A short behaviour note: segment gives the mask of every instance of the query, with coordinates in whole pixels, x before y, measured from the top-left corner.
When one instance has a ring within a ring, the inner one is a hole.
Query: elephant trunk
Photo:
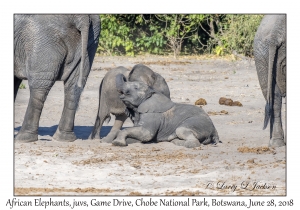
[[[117,75],[116,76],[116,87],[118,92],[122,92],[123,90],[123,86],[126,81],[126,79],[124,75],[123,74],[119,74]]]

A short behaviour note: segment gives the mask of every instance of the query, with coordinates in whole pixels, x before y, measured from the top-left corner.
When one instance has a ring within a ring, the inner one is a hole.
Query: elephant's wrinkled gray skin
[[[110,113],[116,116],[114,124],[111,130],[107,136],[101,139],[101,142],[111,143],[116,136],[119,131],[127,118],[130,117],[133,122],[135,122],[134,119],[138,117],[131,109],[126,107],[119,97],[120,95],[116,88],[115,81],[116,75],[121,74],[126,75],[129,81],[138,81],[143,82],[170,98],[170,92],[168,86],[166,82],[162,76],[154,72],[149,68],[142,64],[135,65],[131,71],[122,66],[111,70],[106,74],[101,83],[99,90],[99,98],[98,115],[97,115],[93,130],[89,138],[92,139],[100,139],[100,131],[104,121],[106,120],[110,121]]]
[[[64,81],[64,107],[57,131],[52,138],[61,141],[74,141],[76,137],[73,131],[75,114],[82,89],[84,88],[95,54],[98,45],[100,32],[100,20],[99,15],[14,15],[14,98],[16,98],[18,88],[23,79],[28,79],[30,94],[29,102],[22,126],[14,141],[26,142],[30,142],[38,140],[38,129],[40,116],[47,96],[52,86],[57,80]]]
[[[264,125],[263,129],[265,129],[270,121],[270,137],[269,146],[274,147],[285,146],[284,134],[282,126],[281,112],[282,102],[282,97],[286,97],[286,15],[265,15],[256,33],[254,41],[254,55],[256,68],[260,85],[264,96],[266,100],[265,114]]]
[[[134,111],[139,113],[139,118],[134,127],[125,129],[119,132],[116,139],[112,143],[116,146],[127,146],[126,138],[132,138],[144,143],[151,141],[161,142],[164,141],[172,142],[177,145],[191,148],[200,146],[200,143],[205,144],[211,143],[215,144],[219,142],[218,133],[209,117],[202,108],[193,105],[181,104],[172,102],[169,98],[156,91],[144,83],[140,82],[126,82],[126,78],[121,74],[116,75],[116,84],[117,90],[121,93],[120,98],[126,105],[134,109]]]

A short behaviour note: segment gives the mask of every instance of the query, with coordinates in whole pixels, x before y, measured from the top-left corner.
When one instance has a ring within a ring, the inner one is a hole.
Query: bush
[[[226,15],[222,24],[223,29],[221,33],[218,34],[218,37],[221,41],[221,45],[216,46],[223,49],[221,50],[227,54],[231,54],[235,50],[238,54],[242,54],[246,56],[253,56],[253,42],[255,34],[263,16],[264,15]]]
[[[167,54],[172,53],[175,57],[180,54],[184,53],[188,55],[192,54],[213,53],[219,55],[231,54],[233,50],[240,54],[248,56],[252,56],[253,52],[252,45],[256,30],[259,25],[263,15],[244,15],[200,14],[175,14],[161,15],[151,14],[145,15],[141,14],[107,15],[101,15],[102,26],[99,45],[97,52],[101,54],[114,55],[127,55],[131,56],[148,53],[155,54]]]

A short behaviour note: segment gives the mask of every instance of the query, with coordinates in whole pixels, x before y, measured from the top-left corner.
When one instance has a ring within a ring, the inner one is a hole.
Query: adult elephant
[[[146,66],[142,64],[138,64],[133,67],[131,71],[121,66],[113,69],[108,72],[104,77],[100,85],[99,92],[99,101],[98,112],[92,132],[89,138],[92,139],[100,139],[100,131],[103,124],[105,120],[110,120],[110,113],[116,116],[114,124],[111,130],[107,136],[101,139],[101,142],[111,143],[117,135],[124,123],[129,116],[134,123],[138,117],[134,111],[130,109],[126,108],[126,106],[119,97],[120,95],[116,87],[115,80],[116,76],[119,74],[125,75],[128,80],[132,82],[135,81],[142,82],[146,84],[154,89],[159,92],[170,98],[170,92],[167,84],[164,78],[160,74],[156,73]]]
[[[256,33],[254,41],[254,55],[256,68],[260,85],[264,96],[266,100],[265,113],[264,125],[263,129],[265,129],[270,121],[270,137],[269,146],[276,147],[283,146],[285,145],[283,128],[282,127],[281,111],[282,105],[282,97],[286,97],[286,15],[265,15],[262,20],[260,25]]]
[[[75,114],[81,93],[87,80],[99,41],[100,29],[100,19],[99,15],[69,15],[14,15],[14,99],[16,97],[19,86],[23,79],[27,79],[30,91],[30,98],[22,126],[15,138],[16,141],[25,142],[30,142],[38,140],[38,129],[40,116],[47,96],[52,86],[57,80],[64,81],[64,106],[62,115],[57,129],[52,139],[60,141],[74,141],[76,137],[73,131]]]

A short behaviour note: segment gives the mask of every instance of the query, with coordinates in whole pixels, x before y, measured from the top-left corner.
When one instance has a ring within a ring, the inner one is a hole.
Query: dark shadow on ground
[[[74,126],[74,132],[77,138],[78,139],[87,140],[92,131],[93,127],[94,126]],[[43,136],[53,136],[55,132],[57,129],[58,125],[53,125],[55,126],[47,127],[39,127],[38,131],[38,135]],[[112,127],[113,126],[102,126],[100,134],[101,138],[105,137],[110,131]],[[127,138],[126,140],[128,144],[137,143],[141,142],[139,141],[131,138]],[[17,127],[14,130],[18,132],[21,128],[21,126]],[[150,141],[150,142],[143,143],[146,144],[156,143],[155,141]],[[44,139],[42,138],[38,140],[49,141],[51,140],[49,139]],[[122,129],[129,128],[127,127],[123,127]]]
[[[74,132],[77,138],[80,139],[87,140],[91,132],[92,132],[93,126],[74,126]],[[57,129],[58,125],[53,125],[55,126],[47,127],[39,127],[38,132],[39,135],[42,136],[53,136],[55,132]],[[100,134],[101,138],[106,136],[110,131],[112,127],[113,126],[102,126]],[[15,132],[16,130],[18,133],[21,128],[21,126],[14,128]]]

